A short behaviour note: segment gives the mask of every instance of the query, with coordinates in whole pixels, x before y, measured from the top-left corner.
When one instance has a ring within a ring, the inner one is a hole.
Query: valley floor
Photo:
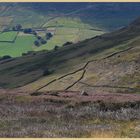
[[[110,93],[89,92],[67,91],[60,91],[40,92],[36,92],[32,93],[23,91],[19,89],[8,90],[0,89],[0,137],[140,137],[140,94],[132,94]]]

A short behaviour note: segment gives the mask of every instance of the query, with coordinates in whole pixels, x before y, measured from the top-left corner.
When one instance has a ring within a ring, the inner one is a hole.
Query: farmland
[[[17,32],[12,31],[10,32],[4,32],[0,33],[0,43],[3,42],[9,42],[12,41],[10,42],[15,41],[14,40],[18,34]],[[15,42],[13,42],[13,43],[14,43]]]
[[[42,45],[38,47],[34,45],[34,40],[35,42],[36,38],[33,34],[26,34],[20,31],[19,33],[12,31],[4,32],[0,34],[0,56],[9,55],[13,57],[17,57],[23,55],[21,54],[26,53],[30,51],[53,50],[56,45],[60,47],[62,47],[64,43],[69,42],[75,43],[83,40],[89,38],[94,37],[94,36],[103,34],[104,32],[97,29],[93,30],[95,29],[91,26],[87,24],[86,24],[79,20],[74,18],[57,18],[53,20],[44,24],[43,27],[37,28],[42,31],[39,31],[37,32],[39,36],[40,36],[44,39],[45,39],[45,35],[48,31],[52,33],[53,35],[53,37],[46,42],[48,43]],[[36,29],[35,27],[35,29],[33,28],[35,31]]]
[[[33,44],[34,45],[33,43],[35,39],[35,37],[31,35],[26,35],[28,36],[18,36],[14,43],[10,43],[0,42],[0,51],[1,49],[0,54],[0,56],[7,55],[9,55],[13,57],[20,56],[23,54],[21,53],[26,53],[26,52],[34,50],[32,48]]]
[[[61,47],[64,43],[68,42],[72,42],[75,43],[82,40],[93,37],[97,35],[100,35],[104,32],[100,31],[94,31],[86,29],[71,28],[65,27],[60,28],[62,27],[58,28],[55,29],[55,33],[53,37],[53,38],[50,39],[47,43],[47,44],[41,46],[41,47],[34,49],[36,50],[40,50],[44,49],[51,50],[56,46],[54,45],[57,45]]]

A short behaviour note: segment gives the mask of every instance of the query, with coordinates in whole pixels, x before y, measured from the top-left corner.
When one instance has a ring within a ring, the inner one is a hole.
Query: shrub
[[[45,68],[43,72],[43,76],[49,75],[53,72],[47,68]]]
[[[22,56],[32,55],[36,55],[36,52],[32,51],[28,51],[27,53],[22,53]]]
[[[39,45],[39,41],[35,40],[37,41],[34,41],[34,45],[39,47],[40,43]]]
[[[37,36],[37,32],[33,31],[32,30],[33,35]]]
[[[17,30],[21,30],[22,29],[22,25],[21,24],[17,24],[16,27]]]
[[[67,42],[62,45],[65,46],[73,44],[72,42]]]
[[[37,39],[40,40],[42,39],[41,36],[37,36]]]
[[[28,54],[26,53],[22,53],[22,56],[26,56]]]
[[[14,27],[11,28],[13,29],[11,30],[16,31],[16,28]]]
[[[22,25],[20,24],[15,25],[17,26],[12,27],[12,30],[15,31],[20,31],[22,29]]]
[[[53,35],[49,32],[50,33],[46,33],[46,38],[47,40],[51,38]]]
[[[54,48],[54,49],[56,52],[59,48],[60,47],[56,45]]]
[[[7,55],[6,55],[2,57],[2,60],[13,58],[11,56]]]
[[[41,44],[46,44],[48,42],[46,40],[42,39],[41,40]]]

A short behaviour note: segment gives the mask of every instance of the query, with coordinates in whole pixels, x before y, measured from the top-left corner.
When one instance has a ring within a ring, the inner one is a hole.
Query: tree
[[[14,27],[11,28],[13,29],[11,30],[16,31],[16,28]]]
[[[54,49],[56,52],[59,48],[60,47],[56,45],[54,48]]]
[[[12,27],[12,30],[15,31],[20,31],[22,29],[22,25],[20,24],[15,25],[17,26]]]
[[[49,75],[53,72],[50,70],[46,67],[43,72],[43,76]]]
[[[39,45],[39,41],[35,40],[37,41],[34,41],[34,45],[39,47],[40,43]]]
[[[62,45],[65,46],[73,44],[72,42],[67,42]]]
[[[21,24],[17,24],[16,26],[16,30],[18,30],[18,31],[22,29],[22,25]]]
[[[42,39],[41,40],[41,44],[46,44],[48,42],[46,40]]]
[[[42,39],[41,36],[37,36],[37,39],[40,40]]]
[[[49,32],[50,33],[46,33],[46,38],[47,40],[51,38],[53,35]]]

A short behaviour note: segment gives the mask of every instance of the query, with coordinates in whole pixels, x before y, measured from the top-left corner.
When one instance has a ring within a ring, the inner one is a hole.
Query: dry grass
[[[130,106],[118,108],[113,110],[113,105],[112,110],[108,109],[109,110],[104,110],[101,103],[80,103],[80,104],[72,102],[64,102],[60,101],[60,102],[53,100],[53,99],[49,101],[44,98],[40,98],[37,96],[13,96],[7,95],[9,96],[1,96],[0,111],[0,137],[59,137],[139,137],[139,130],[136,131],[135,128],[136,126],[140,125],[140,110],[139,106],[130,108]]]

